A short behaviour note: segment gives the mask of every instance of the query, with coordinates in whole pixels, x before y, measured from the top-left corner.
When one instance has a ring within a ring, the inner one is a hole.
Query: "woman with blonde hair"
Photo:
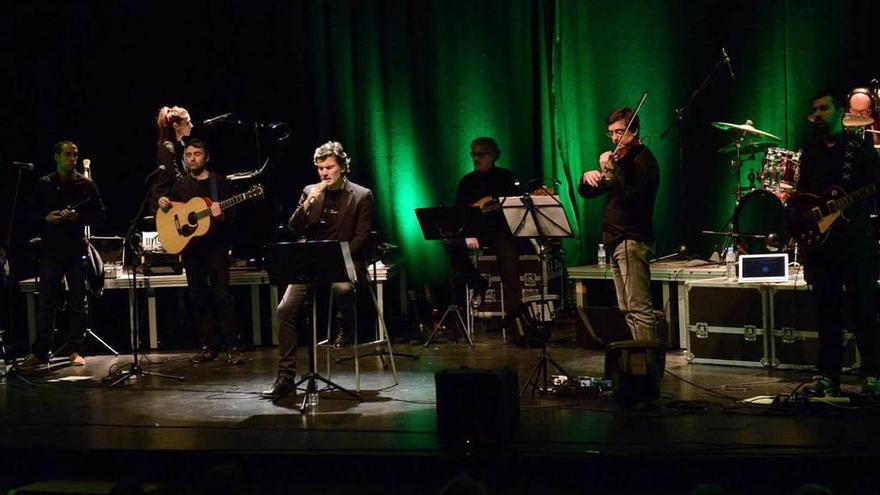
[[[157,117],[157,124],[158,132],[156,162],[157,172],[152,182],[150,208],[154,215],[159,197],[167,196],[178,177],[185,175],[186,171],[182,158],[186,139],[191,135],[193,124],[187,109],[177,106],[164,106],[159,109]]]

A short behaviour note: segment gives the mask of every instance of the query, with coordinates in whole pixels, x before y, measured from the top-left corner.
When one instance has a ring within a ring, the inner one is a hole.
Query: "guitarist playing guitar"
[[[832,215],[849,202],[830,203],[845,196],[841,191],[856,191],[880,180],[880,164],[871,143],[862,138],[844,131],[842,121],[845,110],[842,98],[830,90],[822,90],[815,95],[808,120],[813,124],[813,138],[803,149],[797,193],[790,199],[788,214],[794,216],[806,214],[800,204],[813,204],[814,219],[824,224],[824,242],[815,242],[804,258],[806,279],[812,286],[816,301],[820,347],[818,361],[819,375],[804,390],[813,396],[833,396],[840,392],[841,357],[843,348],[843,320],[842,313],[844,288],[851,301],[852,327],[862,359],[862,393],[880,397],[880,337],[877,324],[875,303],[877,260],[875,256],[876,239],[869,223],[870,201],[854,202],[844,213],[846,220]],[[793,231],[796,240],[805,234]],[[824,211],[827,204],[833,211]],[[833,221],[833,228],[827,228]]]
[[[196,197],[210,198],[211,227],[205,235],[192,239],[181,253],[186,274],[188,291],[192,302],[195,321],[203,341],[203,348],[189,359],[195,363],[215,360],[225,340],[227,360],[230,364],[241,364],[245,362],[244,356],[235,346],[237,335],[235,307],[229,288],[229,251],[231,243],[228,235],[230,222],[234,216],[234,209],[224,213],[220,207],[220,199],[232,196],[231,188],[224,176],[209,171],[207,167],[210,157],[206,143],[198,139],[191,139],[184,148],[184,160],[188,174],[178,179],[172,187],[168,196],[158,198],[158,207],[166,213],[174,206],[172,202],[185,202]],[[218,325],[222,331],[222,336],[216,334]]]
[[[490,246],[496,255],[502,284],[505,310],[507,314],[506,324],[510,322],[521,304],[522,292],[518,262],[519,250],[516,238],[512,235],[498,206],[497,197],[519,196],[521,192],[518,179],[512,171],[495,165],[501,154],[496,141],[489,137],[478,137],[470,143],[470,155],[473,165],[473,171],[465,175],[460,181],[456,192],[455,205],[461,207],[472,206],[479,207],[483,213],[483,232],[480,237],[446,241],[446,247],[452,266],[453,278],[458,282],[467,284],[475,291],[471,305],[476,308],[481,305],[488,283],[479,273],[468,258],[468,251]]]

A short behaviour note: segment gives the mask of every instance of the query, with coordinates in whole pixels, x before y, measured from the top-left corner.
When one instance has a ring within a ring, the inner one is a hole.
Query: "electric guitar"
[[[843,214],[844,210],[851,205],[877,192],[879,183],[874,183],[847,194],[845,190],[838,186],[833,186],[821,196],[805,193],[800,193],[789,198],[786,208],[786,218],[789,234],[801,248],[810,249],[820,246],[827,238],[831,228],[840,217],[846,218]]]
[[[186,202],[172,202],[172,206],[166,211],[159,209],[156,215],[156,225],[159,238],[166,252],[173,254],[177,254],[184,250],[190,241],[194,238],[205,235],[209,231],[211,224],[211,214],[210,207],[213,201],[206,197],[195,197]],[[220,209],[224,210],[248,200],[262,198],[264,194],[263,186],[258,184],[252,187],[248,191],[231,197],[220,202]]]

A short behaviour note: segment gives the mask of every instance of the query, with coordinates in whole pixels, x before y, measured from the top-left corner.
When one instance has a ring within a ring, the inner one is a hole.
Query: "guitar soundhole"
[[[190,225],[194,225],[198,223],[198,218],[197,220],[196,212],[190,212],[187,217],[187,223]]]

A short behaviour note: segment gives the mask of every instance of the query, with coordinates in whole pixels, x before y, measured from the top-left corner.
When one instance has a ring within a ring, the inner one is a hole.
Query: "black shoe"
[[[484,284],[474,288],[471,300],[470,302],[472,309],[477,310],[481,307],[483,303],[485,298],[485,294],[489,284]]]
[[[190,357],[190,361],[194,363],[199,363],[211,361],[217,359],[217,352],[206,347],[203,347],[199,352],[195,354]]]
[[[278,376],[270,387],[260,393],[261,397],[268,398],[276,401],[288,395],[296,390],[295,381],[295,377],[284,377]]]
[[[244,353],[237,348],[232,348],[227,351],[227,362],[232,365],[236,365],[245,364],[246,360]]]

